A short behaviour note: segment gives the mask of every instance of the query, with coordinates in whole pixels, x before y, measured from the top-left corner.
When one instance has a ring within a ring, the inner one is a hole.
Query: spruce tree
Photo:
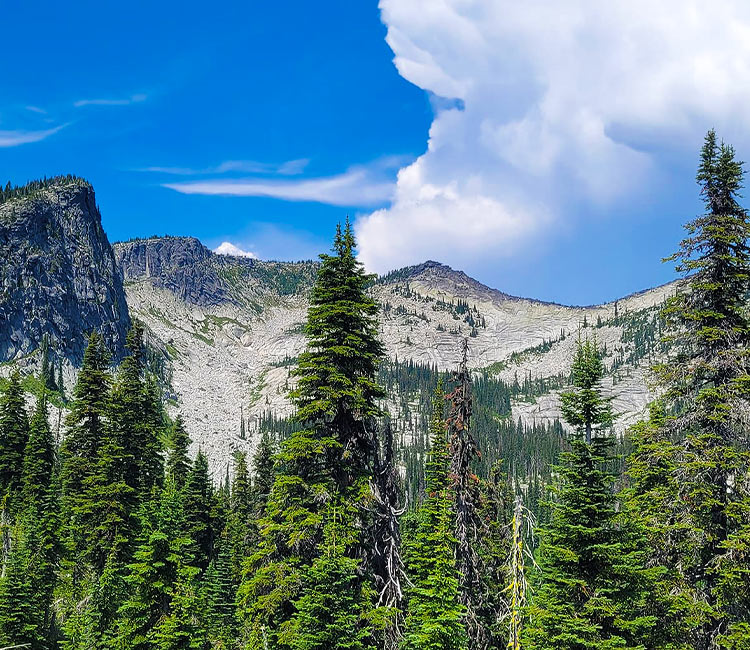
[[[631,535],[626,522],[618,517],[613,485],[615,478],[610,468],[612,459],[609,453],[612,441],[606,434],[613,420],[609,400],[602,395],[600,384],[603,368],[595,341],[579,339],[573,363],[573,391],[561,394],[561,404],[566,420],[575,430],[570,451],[562,454],[556,498],[551,504],[551,522],[541,532],[540,564],[543,572],[541,585],[534,597],[529,613],[530,623],[525,629],[526,647],[571,650],[644,647],[648,644],[656,619],[647,615],[652,576],[645,564],[645,540]]]
[[[676,414],[665,424],[667,435],[676,441],[677,498],[671,515],[687,523],[689,539],[679,563],[682,578],[689,584],[698,623],[691,626],[690,642],[699,650],[723,644],[737,648],[750,639],[747,622],[750,618],[750,601],[746,590],[736,588],[737,576],[745,573],[750,557],[750,478],[747,473],[750,462],[744,413],[750,389],[750,323],[746,303],[750,285],[750,223],[747,212],[739,203],[744,173],[732,147],[718,141],[713,129],[705,137],[697,177],[705,207],[704,214],[686,224],[688,235],[681,243],[680,250],[668,259],[677,261],[677,270],[684,274],[678,290],[664,310],[673,346],[668,360],[656,368],[669,407]]]

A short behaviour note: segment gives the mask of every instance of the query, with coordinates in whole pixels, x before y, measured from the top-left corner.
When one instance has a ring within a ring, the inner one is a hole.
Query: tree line
[[[744,174],[732,148],[707,134],[697,176],[706,213],[687,224],[688,235],[672,258],[685,277],[661,314],[669,345],[653,373],[661,389],[647,419],[628,430],[624,445],[612,437],[613,409],[601,386],[605,366],[594,333],[583,330],[578,337],[569,387],[559,394],[565,427],[554,430],[560,442],[543,453],[547,468],[518,469],[534,451],[523,445],[507,457],[488,447],[514,444],[498,422],[497,437],[476,435],[491,417],[475,398],[483,393],[504,403],[509,393],[470,371],[468,338],[456,371],[436,382],[423,432],[423,454],[397,461],[393,424],[382,406],[386,393],[377,380],[384,349],[378,335],[377,306],[367,289],[373,281],[356,259],[356,244],[349,224],[337,230],[331,254],[322,255],[305,326],[307,345],[292,371],[293,427],[268,424],[251,459],[237,453],[231,475],[212,477],[204,453],[188,457],[190,440],[179,416],[172,420],[164,411],[157,381],[146,368],[142,327],[136,323],[128,338],[128,354],[115,373],[100,335],[92,334],[70,399],[63,440],[56,440],[48,425],[46,379],[31,414],[27,413],[21,377],[14,373],[0,401],[0,561],[0,646],[18,645],[46,650],[220,648],[389,650],[588,649],[738,649],[750,647],[750,453],[747,436],[750,257],[748,215],[738,200]],[[394,373],[394,381],[428,383],[428,372],[418,368],[415,374]]]

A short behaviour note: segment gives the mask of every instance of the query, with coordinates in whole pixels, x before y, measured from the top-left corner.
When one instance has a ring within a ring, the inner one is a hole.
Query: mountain
[[[120,271],[116,266],[112,250],[102,226],[93,188],[85,181],[72,177],[58,177],[17,190],[4,192],[0,201],[0,279],[2,291],[0,295],[0,361],[32,362],[45,334],[52,340],[51,354],[59,360],[65,359],[76,365],[81,361],[88,333],[98,329],[117,358],[121,357],[130,320]]]
[[[316,264],[268,262],[214,254],[193,238],[155,238],[115,244],[115,256],[122,269],[131,314],[145,323],[155,339],[164,343],[170,362],[172,388],[195,441],[208,455],[215,467],[227,462],[233,450],[252,447],[254,441],[239,438],[243,417],[251,434],[266,411],[288,416],[289,366],[305,345],[302,331]],[[576,332],[585,324],[607,350],[608,383],[615,398],[615,408],[621,413],[620,430],[641,414],[651,397],[644,376],[648,363],[646,347],[659,345],[654,328],[658,307],[674,289],[670,284],[606,304],[588,307],[570,307],[515,297],[488,287],[462,273],[435,261],[391,272],[377,280],[371,289],[382,305],[381,330],[389,358],[413,361],[447,371],[457,363],[462,338],[469,336],[471,367],[507,382],[529,379],[540,383],[567,374],[575,345]],[[513,403],[513,414],[526,422],[554,421],[559,415],[555,389],[530,399],[519,399]],[[396,422],[408,440],[413,421]],[[395,397],[389,407],[396,413]],[[414,409],[420,400],[413,395]]]
[[[79,363],[87,331],[101,329],[116,352],[120,354],[130,315],[146,324],[149,344],[159,356],[170,409],[181,411],[195,446],[204,449],[215,472],[223,472],[235,449],[252,450],[264,414],[289,415],[288,393],[291,366],[304,345],[303,326],[317,262],[274,262],[216,254],[191,237],[153,237],[108,245],[90,184],[76,179],[50,183],[26,195],[8,199],[0,206],[0,227],[4,288],[0,311],[0,362],[25,360],[32,366],[44,332],[72,365]],[[370,288],[382,306],[379,326],[390,360],[422,365],[429,374],[456,366],[463,337],[470,338],[470,365],[482,376],[512,386],[511,417],[526,423],[554,422],[559,416],[557,392],[567,384],[577,332],[595,336],[605,351],[606,387],[613,397],[620,431],[642,414],[651,397],[646,379],[648,365],[661,353],[658,308],[674,290],[673,284],[655,288],[604,305],[574,307],[509,296],[439,262],[430,261],[383,275]],[[396,381],[388,402],[398,437],[407,446],[417,438],[422,397],[413,386]]]

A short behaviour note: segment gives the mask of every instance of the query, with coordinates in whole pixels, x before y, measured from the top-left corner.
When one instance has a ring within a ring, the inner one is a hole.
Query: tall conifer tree
[[[677,441],[675,464],[678,491],[673,513],[688,524],[688,542],[679,561],[682,575],[690,587],[699,623],[692,626],[691,642],[697,650],[705,650],[719,644],[739,648],[750,639],[750,601],[748,590],[738,588],[738,577],[746,574],[750,558],[750,454],[747,441],[746,407],[750,391],[750,323],[746,303],[750,287],[750,223],[747,212],[739,203],[744,173],[732,147],[718,141],[713,129],[706,135],[697,176],[706,212],[686,225],[688,235],[681,243],[680,250],[669,259],[677,261],[677,269],[685,276],[676,295],[668,302],[664,315],[671,330],[672,352],[668,361],[656,367],[668,405],[677,412],[665,424],[669,437]]]
[[[603,366],[595,341],[579,339],[573,363],[573,390],[560,396],[565,418],[575,431],[570,450],[562,455],[556,499],[551,504],[551,522],[541,533],[540,565],[543,571],[542,582],[530,608],[530,624],[525,628],[526,646],[531,649],[582,650],[604,650],[610,648],[638,648],[646,646],[656,621],[654,617],[647,615],[651,573],[645,568],[645,540],[632,539],[626,526],[618,520],[609,450],[613,442],[608,436],[612,415],[608,399],[601,394],[600,381],[603,375]]]
[[[371,477],[378,446],[375,437],[375,418],[381,414],[376,401],[383,393],[375,379],[375,371],[384,351],[377,334],[377,306],[366,290],[371,278],[356,259],[354,237],[348,222],[344,230],[337,229],[332,255],[323,255],[312,295],[305,331],[308,343],[293,374],[298,384],[291,394],[302,427],[282,443],[277,459],[277,472],[260,527],[261,547],[249,562],[240,594],[241,611],[249,639],[260,644],[263,633],[275,643],[282,628],[286,629],[296,610],[296,603],[305,603],[306,575],[323,552],[324,514],[333,496],[348,504],[359,504],[351,524],[359,532],[346,547],[337,546],[337,552],[355,562],[364,557],[370,523],[367,519]],[[356,577],[357,589],[363,589],[366,583],[366,576]]]

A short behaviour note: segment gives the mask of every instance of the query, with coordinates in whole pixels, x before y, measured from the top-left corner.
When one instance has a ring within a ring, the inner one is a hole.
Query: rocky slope
[[[264,411],[288,415],[289,364],[305,345],[301,332],[307,306],[307,294],[314,278],[315,265],[264,262],[212,254],[193,238],[156,238],[114,245],[115,254],[126,281],[126,292],[132,315],[142,320],[169,355],[177,407],[183,413],[194,441],[206,451],[216,471],[223,469],[233,449],[253,447],[253,431]],[[669,285],[631,296],[614,303],[589,307],[569,307],[513,297],[490,288],[440,263],[429,262],[388,274],[373,286],[372,291],[382,305],[381,332],[390,358],[431,364],[441,370],[452,368],[457,361],[462,338],[469,336],[471,366],[511,382],[518,378],[544,379],[567,373],[575,345],[576,333],[584,327],[607,347],[609,372],[606,387],[615,397],[615,406],[623,415],[618,426],[620,430],[642,413],[651,396],[644,377],[647,362],[634,357],[636,343],[622,340],[636,315],[651,324],[659,306],[674,289]],[[514,415],[526,421],[551,420],[559,416],[555,391],[532,400],[513,403]],[[250,437],[240,439],[240,420],[245,417]]]
[[[102,333],[116,357],[122,355],[125,337],[130,321],[121,276],[102,225],[92,186],[79,179],[64,177],[45,182],[25,195],[14,196],[0,203],[0,361],[25,362],[38,349],[45,333],[50,339],[52,356],[74,363],[80,363],[88,333],[96,329]]]
[[[66,384],[73,379],[72,368],[80,362],[88,331],[101,330],[116,354],[121,354],[130,315],[146,324],[149,344],[163,357],[170,410],[182,412],[195,447],[203,447],[217,476],[229,464],[233,449],[253,449],[259,421],[265,412],[288,416],[289,370],[304,344],[302,330],[317,264],[271,262],[213,254],[195,238],[161,237],[108,245],[91,185],[79,179],[67,178],[46,182],[10,198],[0,196],[0,363],[0,375],[9,372],[11,363],[36,368],[41,337],[48,335],[51,349],[69,363]],[[471,367],[508,383],[532,384],[535,390],[516,393],[511,416],[527,423],[551,421],[559,417],[557,391],[566,384],[577,335],[595,336],[606,351],[607,376],[603,386],[613,395],[620,431],[640,415],[651,398],[646,368],[660,353],[657,308],[674,290],[674,285],[658,287],[609,304],[587,307],[571,307],[509,296],[437,262],[428,262],[381,276],[370,290],[381,304],[380,329],[389,357],[445,370],[455,367],[463,337],[469,337]],[[412,440],[416,418],[398,416],[405,402],[413,414],[420,401],[418,395],[392,395],[388,402],[401,440]],[[240,437],[242,422],[249,435]]]

